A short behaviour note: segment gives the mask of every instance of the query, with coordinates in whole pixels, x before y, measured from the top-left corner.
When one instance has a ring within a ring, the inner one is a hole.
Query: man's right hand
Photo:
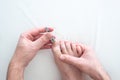
[[[78,57],[71,56],[69,55],[61,54],[60,59],[61,60],[66,63],[70,64],[76,67],[81,71],[87,74],[92,78],[95,80],[110,80],[110,78],[106,72],[104,70],[102,66],[96,57],[95,53],[92,49],[85,45],[81,44],[80,44],[76,46],[80,46],[80,48],[77,48],[77,51],[80,53],[82,53],[82,55]]]

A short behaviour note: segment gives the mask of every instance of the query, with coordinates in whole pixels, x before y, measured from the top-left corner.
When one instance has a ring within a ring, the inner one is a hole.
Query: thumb
[[[82,65],[82,60],[83,62],[82,58],[80,58],[68,55],[63,54],[63,55],[60,56],[60,60],[61,60],[66,63],[69,64],[70,64],[80,69],[80,68]]]

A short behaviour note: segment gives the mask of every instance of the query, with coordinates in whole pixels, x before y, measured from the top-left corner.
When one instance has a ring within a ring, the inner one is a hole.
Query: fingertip
[[[50,42],[53,44],[56,42],[56,38],[53,36],[50,38]]]
[[[76,47],[77,51],[77,54],[79,58],[82,54],[83,53],[81,47],[77,45]]]
[[[60,46],[59,45],[59,41],[55,39],[54,43],[52,43],[52,47]]]
[[[38,32],[44,32],[42,33],[47,32],[51,32],[55,29],[51,27],[39,27],[37,28],[41,31]]]
[[[51,33],[53,32],[47,32],[45,35],[47,36],[49,40],[52,38],[57,38]]]
[[[64,41],[65,44],[70,42],[68,41]]]
[[[51,32],[54,31],[54,28],[50,27],[46,27],[50,30],[47,32]]]

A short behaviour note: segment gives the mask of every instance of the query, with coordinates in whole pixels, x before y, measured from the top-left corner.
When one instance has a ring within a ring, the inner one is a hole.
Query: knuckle
[[[64,56],[64,60],[66,61],[70,58],[67,56],[68,55]]]

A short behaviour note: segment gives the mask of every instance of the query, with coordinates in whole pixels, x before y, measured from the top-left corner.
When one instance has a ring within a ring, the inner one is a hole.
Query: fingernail
[[[55,42],[55,37],[54,36],[50,39],[51,43],[53,43]]]
[[[47,27],[45,27],[45,32],[50,32],[50,29]]]

